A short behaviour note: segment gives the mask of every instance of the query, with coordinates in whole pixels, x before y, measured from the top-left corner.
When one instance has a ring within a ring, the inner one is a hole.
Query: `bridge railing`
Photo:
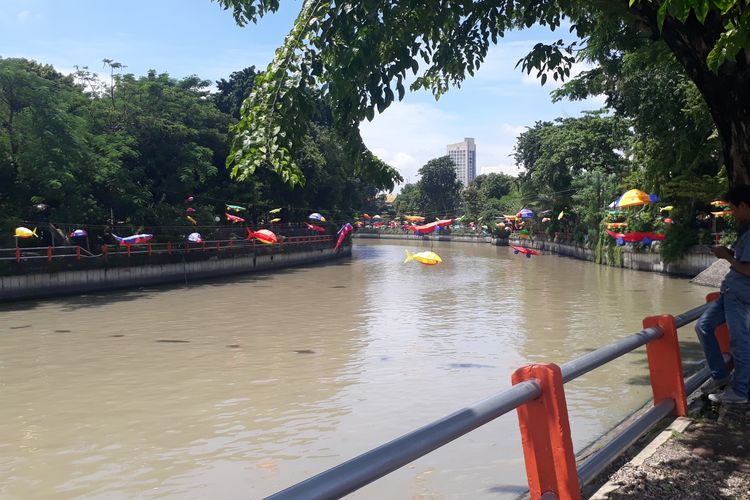
[[[563,364],[529,364],[513,372],[511,388],[468,406],[268,497],[275,500],[340,498],[382,477],[487,423],[515,409],[518,416],[530,495],[532,499],[581,499],[581,486],[590,482],[639,438],[667,415],[683,416],[687,414],[687,396],[698,388],[710,375],[706,366],[684,380],[677,329],[696,320],[706,308],[705,304],[675,316],[665,315],[644,318],[642,330]],[[572,442],[564,389],[565,384],[644,345],[646,349],[653,396],[653,406],[631,423],[606,445],[577,466]],[[715,331],[723,351],[728,354],[729,346],[726,324]],[[708,294],[707,301],[715,300],[719,294]]]
[[[111,255],[149,255],[189,253],[213,251],[217,252],[244,249],[254,251],[261,248],[271,252],[279,252],[287,248],[296,250],[305,246],[324,245],[331,245],[334,237],[330,235],[315,235],[313,236],[293,236],[283,237],[279,242],[272,244],[267,244],[246,240],[207,240],[197,243],[184,241],[180,242],[153,243],[149,242],[136,245],[101,245],[101,253],[95,254],[81,246],[59,246],[0,248],[0,261],[14,261],[18,263],[25,261],[46,260],[50,262],[57,260],[105,259]]]

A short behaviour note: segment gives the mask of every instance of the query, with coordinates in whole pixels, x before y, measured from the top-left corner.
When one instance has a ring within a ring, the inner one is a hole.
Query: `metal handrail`
[[[485,424],[513,410],[525,402],[535,399],[541,395],[541,386],[535,381],[530,380],[515,385],[509,389],[460,410],[391,441],[273,495],[267,498],[277,500],[338,498],[354,491]]]
[[[339,498],[360,488],[494,419],[542,395],[542,388],[537,380],[531,379],[519,383],[509,389],[427,425],[276,493],[266,498],[276,500]],[[576,468],[580,484],[585,485],[593,479],[656,423],[676,409],[677,401],[667,398],[662,400],[632,422],[615,438]],[[657,326],[645,328],[641,331],[560,365],[561,378],[564,384],[588,372],[663,336],[663,330]],[[675,329],[698,319],[709,304],[705,304],[673,317]],[[693,392],[710,376],[708,368],[704,367],[684,381],[687,395]]]

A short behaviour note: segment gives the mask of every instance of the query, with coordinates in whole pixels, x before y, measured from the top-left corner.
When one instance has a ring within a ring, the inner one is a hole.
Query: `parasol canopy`
[[[616,202],[615,205],[618,208],[625,208],[645,205],[652,202],[650,196],[646,193],[637,189],[631,189],[623,194]]]
[[[529,219],[534,217],[534,215],[533,211],[527,208],[523,208],[523,209],[519,211],[516,215],[518,217],[524,219]]]

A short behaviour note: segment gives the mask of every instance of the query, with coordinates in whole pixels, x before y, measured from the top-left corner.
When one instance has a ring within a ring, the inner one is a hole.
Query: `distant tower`
[[[476,177],[476,146],[473,138],[465,138],[463,142],[447,145],[447,150],[448,156],[452,159],[456,166],[457,177],[465,187]]]

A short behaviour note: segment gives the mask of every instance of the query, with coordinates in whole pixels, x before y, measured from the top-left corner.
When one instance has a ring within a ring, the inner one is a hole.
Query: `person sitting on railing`
[[[713,378],[701,388],[704,393],[708,394],[711,401],[730,404],[742,404],[748,402],[748,393],[750,382],[750,230],[750,186],[739,186],[730,190],[726,196],[738,227],[738,238],[733,251],[723,246],[712,247],[712,251],[716,257],[727,260],[732,265],[721,285],[719,299],[711,303],[699,319],[695,328]],[[720,348],[714,330],[723,323],[727,324],[730,336],[730,349],[734,364],[734,377],[730,379],[730,375],[725,366]]]

